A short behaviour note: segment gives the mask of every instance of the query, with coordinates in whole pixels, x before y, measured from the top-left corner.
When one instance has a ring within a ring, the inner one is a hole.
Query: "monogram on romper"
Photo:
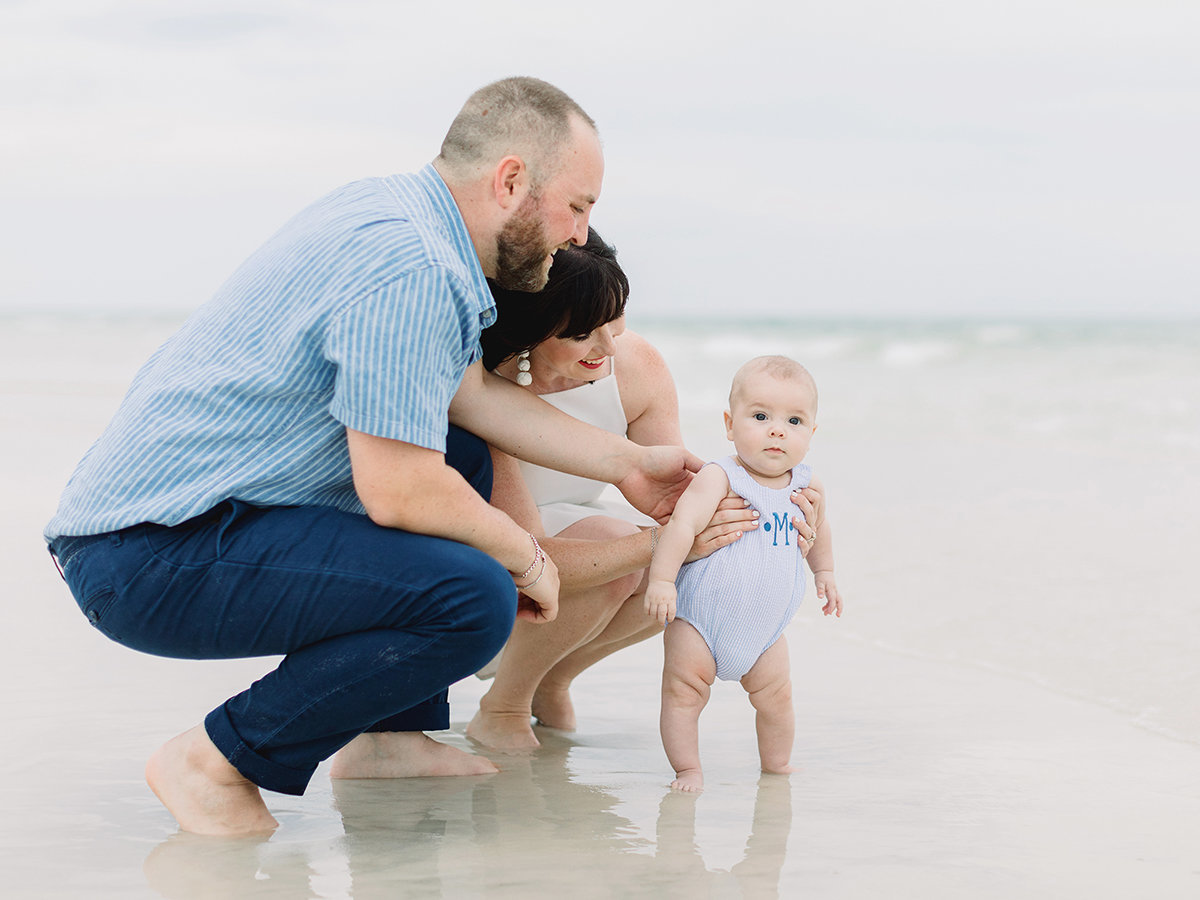
[[[771,547],[779,547],[778,538],[782,532],[784,539],[784,546],[790,547],[790,532],[793,526],[789,519],[787,514],[772,513],[773,522],[764,520],[762,527],[764,531],[769,533],[773,531]]]

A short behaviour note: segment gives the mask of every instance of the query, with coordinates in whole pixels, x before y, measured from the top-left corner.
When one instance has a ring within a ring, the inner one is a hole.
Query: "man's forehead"
[[[577,122],[571,142],[565,151],[559,170],[551,179],[551,185],[574,201],[590,205],[597,202],[602,184],[604,167],[603,153],[596,133],[584,123]]]

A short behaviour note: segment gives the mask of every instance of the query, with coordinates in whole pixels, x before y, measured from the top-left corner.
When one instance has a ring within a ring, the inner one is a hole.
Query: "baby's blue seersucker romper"
[[[740,680],[782,633],[797,610],[804,594],[806,577],[797,533],[790,521],[800,513],[789,497],[793,491],[809,486],[812,468],[802,463],[794,466],[790,485],[775,490],[758,484],[731,456],[711,462],[726,471],[732,489],[747,500],[760,514],[760,527],[705,558],[683,565],[676,580],[678,594],[676,616],[692,624],[705,640],[716,662],[716,676],[723,680]]]

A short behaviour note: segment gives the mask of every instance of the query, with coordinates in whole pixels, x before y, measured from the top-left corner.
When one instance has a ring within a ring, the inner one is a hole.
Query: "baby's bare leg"
[[[762,771],[770,773],[786,774],[797,770],[789,763],[794,739],[794,712],[792,704],[789,654],[785,638],[781,637],[766,650],[747,674],[741,680],[756,711],[756,728]]]
[[[665,752],[677,776],[670,787],[677,790],[696,792],[704,788],[699,753],[698,722],[700,714],[709,699],[711,686],[715,678],[715,663],[705,641],[692,625],[677,618],[666,627],[660,730]]]

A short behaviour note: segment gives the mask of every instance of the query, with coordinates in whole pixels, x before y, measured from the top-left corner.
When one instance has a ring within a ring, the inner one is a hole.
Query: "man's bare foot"
[[[495,774],[499,769],[489,760],[435,741],[421,732],[368,732],[359,735],[337,752],[332,759],[330,774],[332,778],[352,779],[421,777],[430,776],[466,776]]]
[[[483,703],[467,727],[466,732],[468,737],[490,748],[507,751],[520,751],[537,749],[541,745],[530,726],[530,712],[500,712],[485,709]]]
[[[703,779],[702,770],[698,769],[685,769],[676,773],[676,778],[671,784],[672,790],[687,792],[701,792],[703,789]]]
[[[543,684],[535,691],[532,701],[532,714],[542,726],[564,731],[574,731],[576,727],[576,718],[568,687],[552,688]]]
[[[207,835],[233,835],[269,832],[279,825],[269,812],[257,787],[238,772],[212,742],[203,726],[199,725],[167,742],[152,755],[145,769],[146,782],[184,831]]]

